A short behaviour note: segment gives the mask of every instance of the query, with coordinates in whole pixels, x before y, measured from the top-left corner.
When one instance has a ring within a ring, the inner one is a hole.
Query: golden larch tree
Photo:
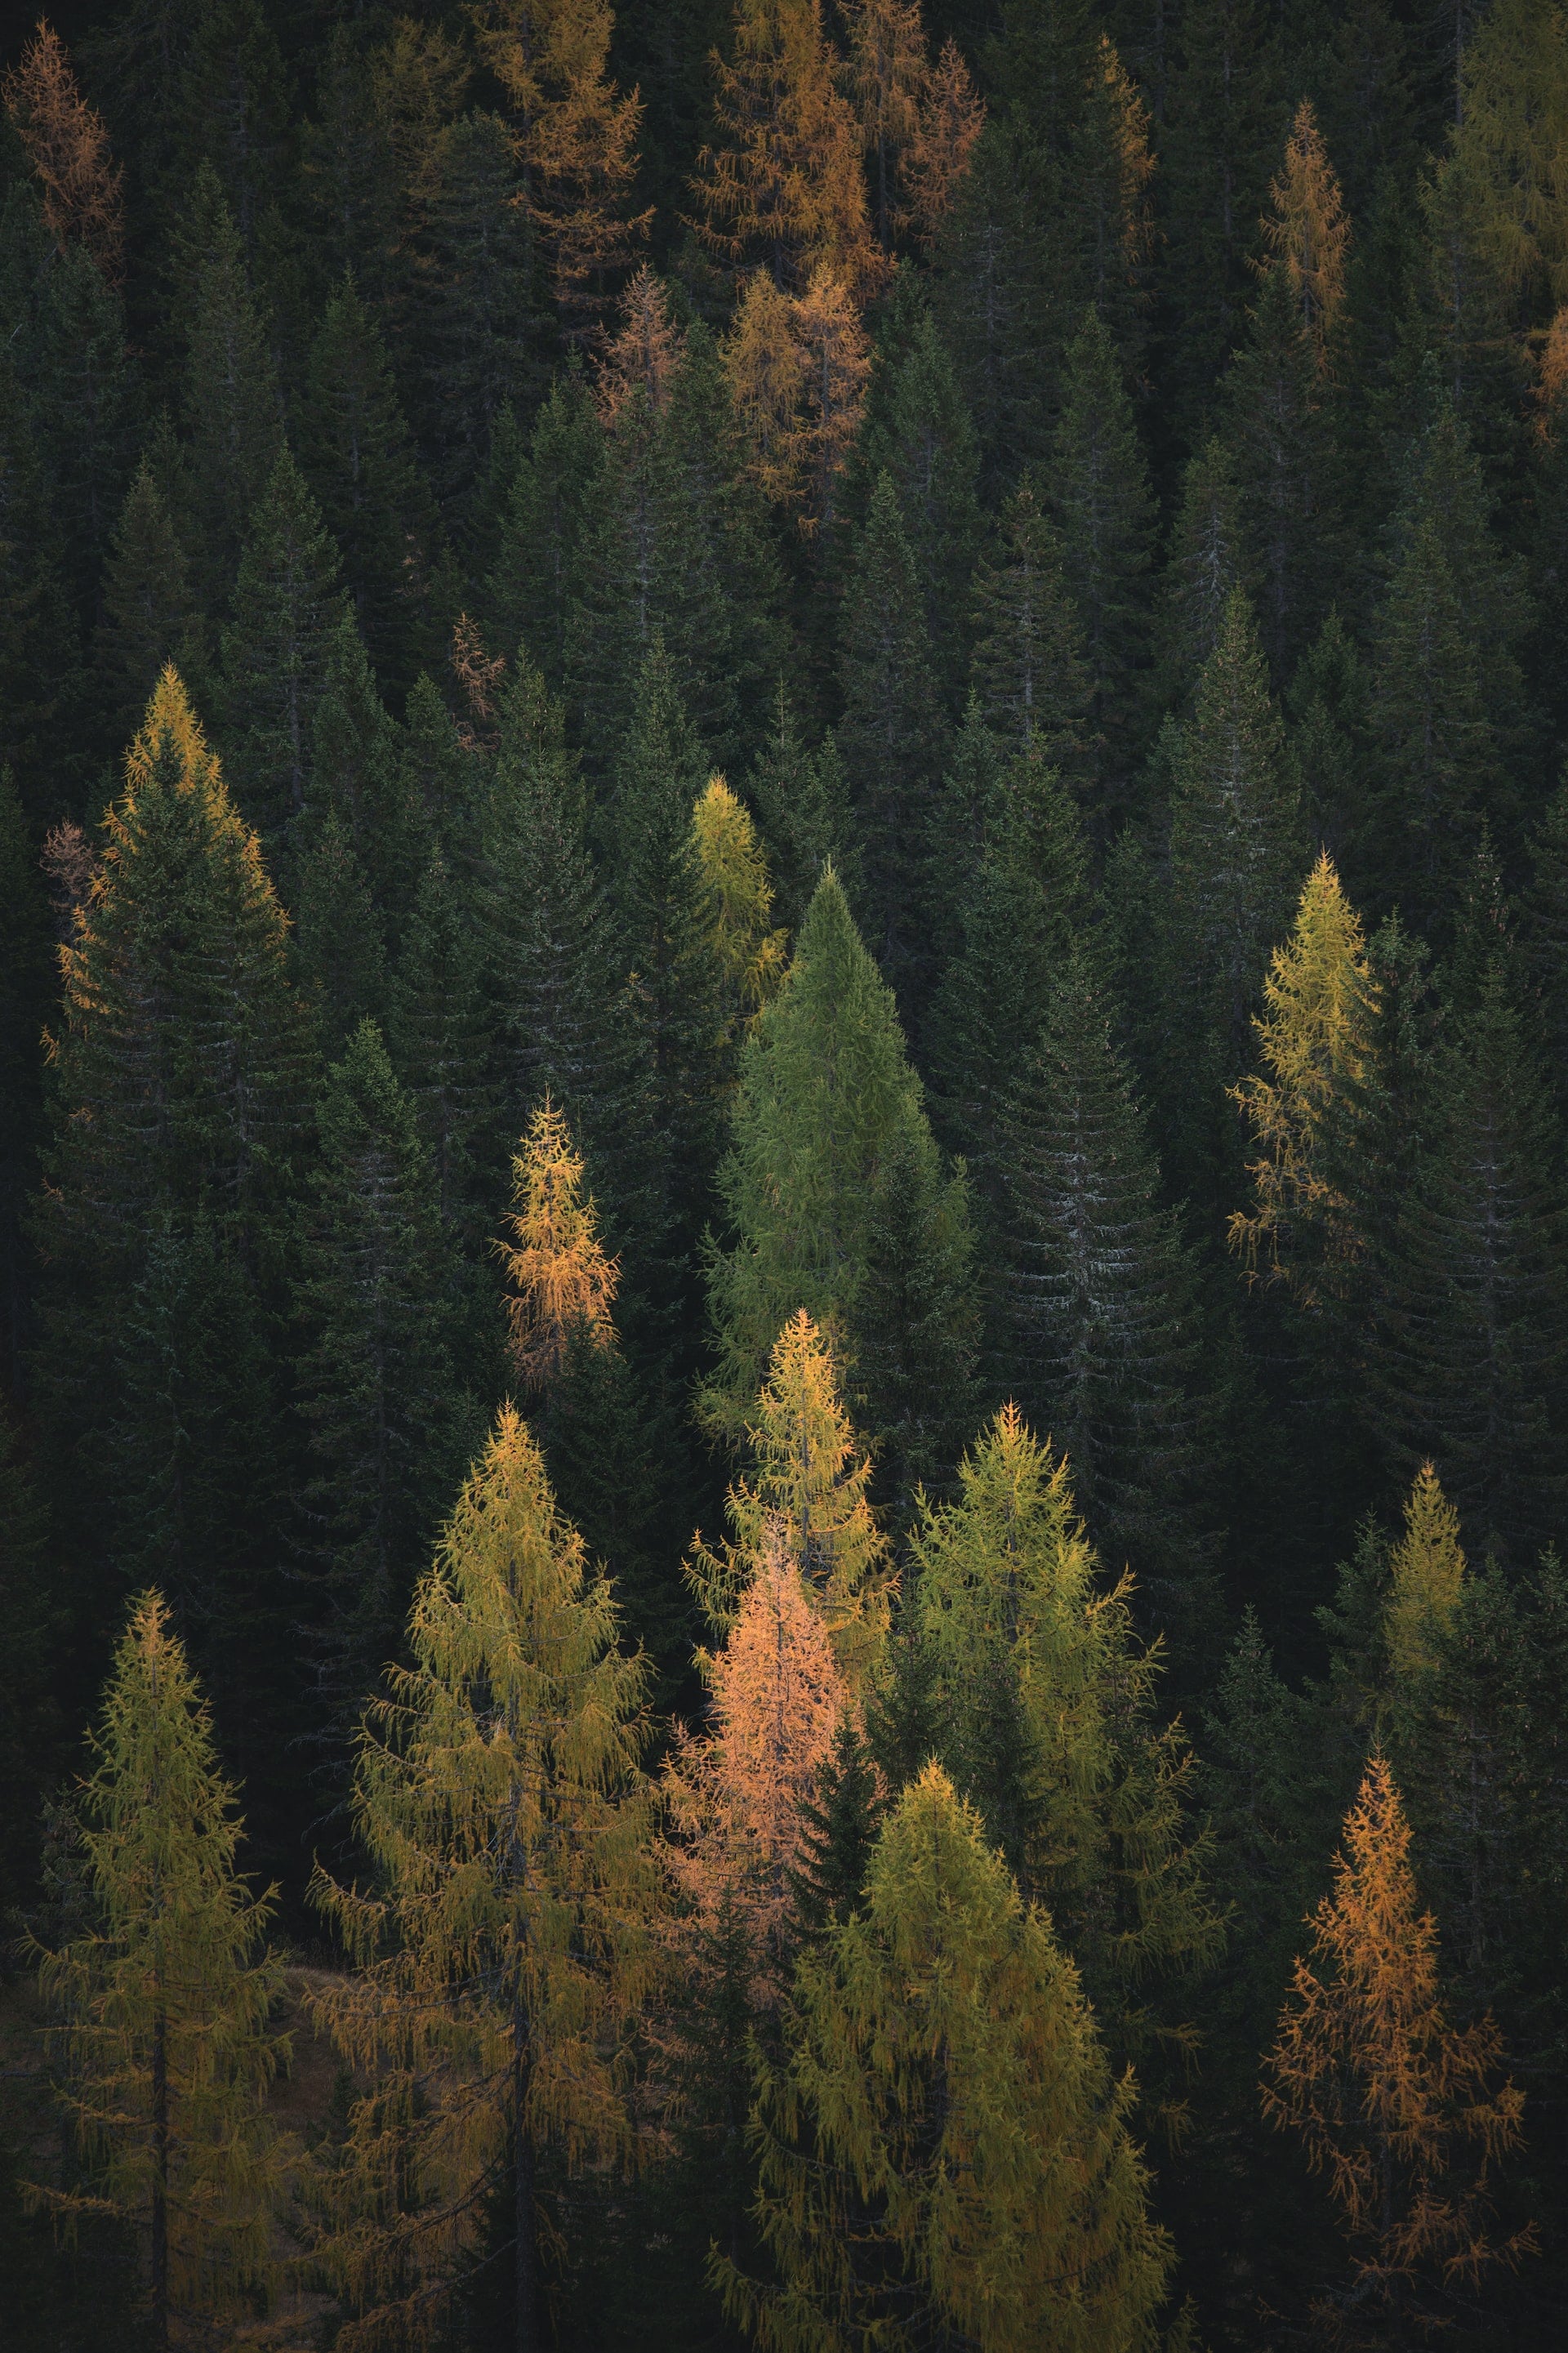
[[[786,970],[787,933],[770,927],[773,896],[763,848],[750,812],[721,776],[714,775],[693,808],[692,848],[701,881],[710,944],[723,984],[727,1038],[736,1039],[776,992]]]
[[[871,366],[871,346],[859,311],[846,280],[825,262],[815,269],[805,290],[794,306],[794,332],[804,357],[800,456],[803,497],[797,519],[806,536],[826,538],[835,521],[837,486],[859,427]]]
[[[1502,2053],[1501,2037],[1489,2018],[1464,2031],[1450,2025],[1440,1997],[1436,1922],[1420,1909],[1403,1804],[1386,1759],[1374,1752],[1345,1823],[1331,1888],[1312,1916],[1313,1954],[1299,1960],[1260,2091],[1268,2121],[1300,2136],[1312,2170],[1324,2173],[1352,2250],[1360,2288],[1399,2301],[1424,2280],[1470,2281],[1491,2263],[1511,2263],[1534,2245],[1531,2229],[1498,2242],[1489,2235],[1489,2169],[1521,2140],[1523,2094],[1510,2084],[1492,2088]]]
[[[111,158],[105,122],[83,98],[64,47],[47,20],[40,19],[34,37],[0,85],[7,113],[43,190],[44,220],[62,253],[69,242],[80,242],[107,279],[118,279],[123,245],[123,171]]]
[[[593,1196],[583,1192],[584,1164],[573,1142],[565,1114],[547,1097],[534,1113],[521,1152],[513,1156],[514,1207],[508,1219],[511,1238],[496,1242],[510,1287],[506,1302],[511,1358],[525,1394],[543,1391],[559,1373],[573,1338],[584,1335],[604,1346],[614,1343],[611,1312],[618,1283],[619,1264],[602,1249]]]
[[[908,220],[922,246],[929,251],[967,170],[985,119],[985,108],[956,42],[949,35],[934,64],[926,71],[913,134],[900,160],[900,175]]]
[[[646,262],[640,266],[620,299],[618,328],[607,343],[595,377],[595,393],[601,417],[611,430],[633,397],[639,395],[654,416],[663,415],[684,353],[684,339],[672,318],[665,284]]]
[[[933,1764],[904,1792],[874,1848],[863,1908],[798,1964],[781,2063],[760,2065],[752,2135],[762,2178],[756,2213],[778,2282],[763,2285],[716,2253],[710,2271],[730,2314],[767,2353],[877,2347],[886,2353],[958,2344],[986,2353],[1035,2353],[1043,2347],[1127,2353],[1150,2346],[1173,2259],[1167,2236],[1148,2215],[1148,2176],[1130,2131],[1135,2084],[1112,2073],[1076,1972],[1042,1910],[1026,1906],[975,1815]]]
[[[750,475],[767,499],[790,512],[808,539],[826,534],[834,517],[837,486],[858,431],[871,365],[870,343],[858,308],[839,276],[823,264],[798,297],[783,292],[767,270],[757,270],[748,280],[722,349],[723,363]]]
[[[1438,1664],[1438,1644],[1452,1624],[1460,1601],[1466,1568],[1458,1513],[1447,1500],[1431,1461],[1422,1464],[1405,1505],[1405,1535],[1391,1556],[1392,1589],[1385,1617],[1390,1658],[1396,1678],[1408,1679],[1430,1672]]]
[[[898,159],[918,136],[927,71],[926,46],[918,0],[843,0],[841,10],[848,34],[847,80],[872,164],[876,230],[884,250],[891,253],[897,236],[908,224],[907,207],[900,202]]]
[[[872,231],[866,191],[861,129],[850,101],[839,86],[837,62],[824,29],[821,0],[736,0],[731,58],[714,55],[716,139],[700,149],[694,187],[701,216],[699,227],[711,251],[740,271],[761,259],[782,290],[799,292],[820,265],[829,267],[858,304],[874,293],[885,279],[888,262]]]
[[[1261,221],[1264,240],[1277,264],[1285,267],[1302,325],[1321,371],[1328,367],[1328,338],[1343,306],[1350,230],[1339,182],[1328,155],[1310,100],[1301,100],[1287,141],[1282,173],[1269,185],[1273,211]]]
[[[738,1928],[743,1939],[752,2007],[776,2009],[787,1985],[794,1879],[806,1827],[805,1813],[847,1704],[824,1619],[808,1596],[776,1518],[763,1533],[763,1549],[724,1642],[705,1666],[707,1731],[700,1740],[679,1726],[662,1785],[670,1829],[665,1852],[684,1917],[679,1942],[689,1968],[700,1983],[711,1973],[708,1960]]]
[[[858,1690],[881,1655],[889,1623],[892,1572],[887,1540],[878,1526],[868,1496],[871,1468],[841,1403],[832,1353],[822,1333],[803,1309],[785,1324],[772,1351],[768,1375],[745,1436],[754,1468],[728,1489],[726,1514],[732,1534],[717,1553],[697,1538],[686,1571],[717,1632],[729,1630],[759,1563],[777,1541],[799,1567],[808,1594],[824,1619],[840,1670],[851,1690]]]
[[[319,1870],[312,1893],[361,1963],[359,1973],[320,1995],[316,2010],[366,2089],[353,2108],[342,2160],[325,2185],[332,2223],[321,2252],[354,2314],[337,2339],[345,2353],[439,2336],[445,2297],[486,2238],[488,2199],[510,2190],[516,2353],[542,2345],[534,2155],[547,2140],[567,2168],[633,2165],[639,2152],[626,2095],[632,2027],[655,1982],[658,1889],[649,1789],[639,1770],[647,1661],[623,1652],[610,1588],[590,1571],[581,1537],[560,1517],[539,1451],[519,1414],[505,1406],[415,1598],[407,1632],[411,1664],[391,1670],[389,1694],[372,1707],[356,1763],[352,1817],[372,1865],[372,1892],[341,1886]]]
[[[605,0],[494,0],[477,14],[486,59],[507,92],[523,176],[523,197],[570,343],[595,341],[615,274],[630,266],[647,236],[652,210],[634,215],[629,206],[639,162],[637,142],[643,106],[637,91],[622,94],[605,70],[615,14]]]
[[[1306,880],[1291,938],[1274,951],[1264,990],[1265,1010],[1253,1020],[1268,1075],[1251,1074],[1230,1092],[1247,1120],[1258,1156],[1247,1164],[1257,1207],[1232,1214],[1229,1244],[1264,1281],[1283,1280],[1307,1306],[1341,1291],[1365,1247],[1335,1165],[1343,1145],[1343,1131],[1374,1071],[1379,991],[1366,955],[1363,926],[1325,850]]]
[[[210,1717],[160,1595],[149,1591],[137,1601],[119,1646],[94,1743],[98,1767],[75,1800],[79,1858],[89,1899],[89,1925],[66,1947],[39,1954],[42,1992],[64,2022],[49,2031],[61,2057],[62,2101],[82,2162],[81,2179],[68,2189],[31,2184],[26,2194],[71,2235],[83,2217],[110,2217],[131,2225],[145,2251],[153,2342],[187,2341],[223,2314],[243,2312],[276,2271],[271,2227],[285,2193],[290,2152],[267,2115],[268,2093],[289,2052],[270,2021],[282,1989],[282,1967],[263,1943],[275,1890],[258,1898],[234,1868],[241,1830],[233,1790],[218,1770]]]

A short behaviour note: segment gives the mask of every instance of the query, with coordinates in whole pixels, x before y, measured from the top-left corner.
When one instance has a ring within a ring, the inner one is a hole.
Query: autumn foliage
[[[573,1143],[564,1114],[547,1098],[534,1114],[521,1151],[512,1158],[516,1206],[508,1220],[512,1239],[496,1244],[510,1287],[507,1300],[511,1356],[525,1393],[544,1390],[562,1366],[570,1342],[578,1334],[604,1343],[611,1336],[610,1312],[618,1282],[618,1263],[606,1256],[599,1240],[593,1198],[582,1193],[583,1162]]]
[[[42,186],[45,221],[62,251],[71,241],[79,242],[108,278],[118,276],[123,240],[122,169],[111,159],[103,119],[84,100],[58,35],[41,18],[34,38],[2,84],[5,109]]]

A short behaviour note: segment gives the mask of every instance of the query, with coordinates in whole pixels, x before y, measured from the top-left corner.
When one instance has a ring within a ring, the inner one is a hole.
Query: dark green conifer
[[[933,259],[933,311],[958,372],[960,388],[980,442],[982,491],[988,503],[1011,480],[1019,466],[1043,463],[1048,448],[1053,374],[1040,364],[1056,322],[1047,265],[1048,244],[1040,196],[1026,160],[1027,135],[994,111],[982,131],[970,164],[940,230]]]
[[[865,1736],[847,1715],[837,1728],[831,1751],[819,1768],[817,1796],[802,1809],[805,1826],[797,1862],[790,1874],[800,1931],[813,1937],[845,1923],[862,1905],[866,1878],[885,1805]]]
[[[223,690],[233,786],[243,810],[275,851],[284,843],[304,807],[311,754],[312,727],[342,608],[336,551],[322,525],[321,512],[289,450],[280,453],[248,523],[234,595],[233,617],[222,634]]]
[[[234,586],[242,551],[284,445],[277,374],[248,280],[240,237],[226,206],[216,196],[211,216],[211,247],[197,264],[186,322],[182,407],[188,446],[188,515],[182,520],[194,560],[197,594],[210,613],[225,609]]]
[[[338,553],[362,636],[379,673],[402,687],[431,655],[430,575],[437,553],[437,523],[430,493],[416,461],[381,332],[351,277],[331,297],[310,350],[298,432],[300,462]]]
[[[974,639],[972,676],[982,715],[994,740],[1009,753],[1032,754],[1069,779],[1080,776],[1085,755],[1084,736],[1090,698],[1082,628],[1067,586],[1061,538],[1040,507],[1033,477],[1026,476],[1004,505],[995,539],[976,567],[971,588]]]
[[[1185,466],[1161,586],[1160,634],[1166,702],[1174,703],[1187,697],[1218,641],[1229,596],[1237,586],[1257,591],[1241,521],[1241,499],[1230,451],[1219,438],[1212,435]]]
[[[79,649],[59,534],[54,520],[47,477],[40,462],[27,402],[5,356],[0,353],[0,705],[5,711],[5,753],[30,818],[41,829],[79,805],[80,772],[70,748],[70,730],[79,687]]]
[[[472,895],[437,843],[422,874],[392,981],[390,1036],[400,1079],[414,1103],[424,1140],[432,1158],[443,1225],[461,1237],[471,1239],[479,1166],[493,1104],[480,934]]]
[[[851,841],[847,781],[835,738],[828,734],[814,753],[807,746],[797,713],[781,679],[770,729],[748,777],[746,790],[763,839],[777,915],[789,932],[797,930],[826,866],[833,865],[853,895],[856,866]]]
[[[846,765],[861,851],[860,895],[869,939],[901,996],[917,993],[926,961],[922,944],[925,870],[931,844],[945,738],[921,584],[891,477],[885,470],[878,479],[845,597],[839,651],[839,681],[844,710],[837,738]]]
[[[37,1181],[37,1155],[42,1138],[45,1050],[43,1033],[54,977],[46,901],[38,862],[38,849],[10,768],[0,765],[0,1389],[20,1394],[30,1269],[24,1232],[24,1206]]]
[[[0,1725],[0,1768],[11,1795],[0,1831],[0,1902],[11,1910],[34,1893],[44,1796],[58,1774],[62,1730],[52,1685],[63,1620],[48,1569],[47,1520],[7,1407],[0,1401],[0,1627],[4,1627],[10,1698]]]
[[[1065,584],[1080,628],[1089,687],[1087,722],[1097,830],[1103,831],[1131,797],[1132,775],[1145,744],[1150,660],[1150,583],[1154,513],[1145,459],[1119,357],[1105,321],[1091,309],[1067,349],[1059,414],[1053,433],[1047,487],[1049,507],[1060,532]]]
[[[321,1051],[336,1057],[362,1019],[382,1019],[388,1004],[388,957],[385,924],[354,842],[352,821],[343,809],[329,799],[303,826],[294,860],[294,965],[303,994],[310,1007]]]
[[[182,675],[198,682],[205,677],[205,628],[191,585],[189,564],[168,503],[153,470],[144,458],[127,493],[109,552],[103,590],[103,615],[95,641],[95,666],[108,737],[121,747],[132,738],[163,666],[172,661]]]
[[[569,620],[576,592],[580,544],[595,506],[592,486],[605,459],[605,434],[597,411],[579,375],[558,375],[534,422],[526,450],[508,487],[496,565],[486,587],[494,640],[510,653],[523,645],[554,692],[562,692],[567,673]]]

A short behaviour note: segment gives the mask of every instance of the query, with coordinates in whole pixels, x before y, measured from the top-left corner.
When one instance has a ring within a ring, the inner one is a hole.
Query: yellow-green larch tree
[[[509,1287],[506,1298],[510,1356],[524,1393],[538,1394],[560,1373],[573,1342],[583,1338],[601,1345],[614,1345],[611,1312],[619,1281],[619,1263],[602,1248],[593,1196],[583,1191],[584,1165],[564,1114],[545,1094],[512,1161],[514,1204],[507,1221],[511,1238],[496,1242]]]

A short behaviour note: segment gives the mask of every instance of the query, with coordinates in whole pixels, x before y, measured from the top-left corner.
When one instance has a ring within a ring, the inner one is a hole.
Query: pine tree
[[[1390,1240],[1365,1409],[1398,1468],[1413,1470],[1429,1456],[1474,1541],[1507,1558],[1528,1554],[1555,1528],[1562,1486],[1556,1434],[1561,1426],[1564,1280],[1562,1210],[1551,1178],[1560,1150],[1554,1121],[1501,972],[1484,974],[1474,1005],[1462,1011],[1438,1064],[1436,1127],[1420,1157]]]
[[[318,1040],[327,1053],[339,1055],[362,1019],[380,1020],[388,1007],[387,931],[354,842],[353,826],[344,811],[330,802],[324,810],[311,811],[294,860],[295,935],[293,966],[303,997],[310,1008]]]
[[[545,2145],[563,2144],[568,2167],[629,2162],[634,2153],[624,2030],[640,2010],[651,1982],[656,1884],[646,1787],[637,1770],[645,1664],[618,1650],[616,1612],[606,1586],[590,1576],[580,1538],[560,1519],[537,1448],[515,1411],[505,1407],[416,1595],[407,1634],[412,1664],[397,1670],[362,1740],[353,1817],[385,1892],[367,1896],[317,1876],[316,1895],[365,1965],[319,2004],[346,2061],[371,2086],[354,2104],[333,2189],[338,2226],[323,2251],[353,2308],[344,2346],[382,2340],[457,2285],[483,2241],[489,2192],[506,2216],[512,2282],[510,2340],[522,2353],[542,2342],[538,2163]]]
[[[350,1036],[342,1060],[330,1068],[318,1114],[320,1155],[305,1208],[293,1306],[306,1342],[296,1366],[300,1409],[309,1429],[312,1472],[303,1490],[304,1545],[317,1584],[313,1624],[320,1685],[320,1731],[340,1745],[397,1642],[414,1581],[461,1464],[465,1417],[448,1347],[454,1272],[441,1234],[435,1178],[410,1100],[398,1084],[378,1029],[366,1019]]]
[[[219,1771],[209,1715],[161,1598],[152,1591],[139,1599],[120,1644],[93,1745],[99,1765],[76,1800],[80,1865],[90,1892],[91,1923],[79,1938],[39,1957],[42,1989],[65,2020],[53,2032],[64,2060],[63,2105],[84,2163],[79,2187],[35,2186],[30,2196],[68,2231],[85,2214],[108,2212],[144,2233],[152,2337],[158,2345],[226,2310],[243,2312],[273,2273],[272,2211],[282,2197],[287,2153],[266,2110],[267,2094],[289,2051],[270,2024],[282,1974],[271,1951],[258,1952],[275,1894],[255,1897],[234,1867],[240,1833],[234,1790]]]
[[[797,1928],[813,1936],[843,1924],[860,1906],[885,1801],[876,1764],[854,1716],[847,1713],[839,1719],[831,1747],[817,1767],[815,1792],[802,1800],[800,1840],[796,1862],[790,1874]]]
[[[702,1414],[711,1429],[736,1435],[743,1426],[774,1338],[791,1316],[802,1309],[845,1345],[866,1264],[871,1202],[878,1176],[900,1133],[913,1134],[917,1154],[930,1148],[919,1083],[909,1063],[889,992],[860,941],[836,877],[827,870],[812,901],[786,979],[745,1043],[731,1117],[731,1143],[717,1180],[735,1242],[709,1263],[709,1310],[721,1361],[702,1394]]]
[[[933,310],[959,370],[960,385],[981,443],[981,492],[988,502],[1009,486],[1019,466],[1039,468],[1048,455],[1051,383],[1040,366],[1040,353],[1053,346],[1058,325],[1045,262],[1049,200],[1041,196],[1027,127],[993,113],[973,142],[971,159],[936,238],[932,274]]]
[[[878,1839],[864,1909],[800,1962],[783,2062],[759,2067],[752,2133],[763,2172],[757,2216],[781,2284],[763,2286],[716,2255],[710,2269],[731,2316],[773,2353],[874,2334],[897,2353],[950,2333],[997,2353],[1081,2330],[1108,2346],[1142,2342],[1164,2289],[1172,2259],[1166,2237],[1147,2217],[1147,2179],[1128,2129],[1132,2084],[1115,2083],[1077,1976],[1043,1911],[1026,1909],[973,1814],[934,1765],[901,1798]]]
[[[1487,2169],[1521,2139],[1523,2096],[1511,2084],[1491,2090],[1502,2041],[1489,2019],[1463,2031],[1450,2025],[1440,2001],[1435,1919],[1418,1912],[1408,1823],[1386,1759],[1374,1753],[1344,1826],[1344,1845],[1334,1858],[1335,1885],[1313,1915],[1314,1960],[1299,1959],[1276,2046],[1265,2062],[1264,2111],[1271,2122],[1301,2134],[1312,2168],[1326,2171],[1363,2290],[1387,2306],[1409,2306],[1437,2274],[1473,2278],[1490,2262],[1512,2263],[1533,2243],[1529,2230],[1499,2245],[1489,2238]],[[1475,2151],[1468,2181],[1460,2173],[1468,2147]]]
[[[963,1461],[956,1500],[926,1512],[913,1541],[915,1604],[921,1637],[935,1659],[941,1754],[985,1813],[990,1833],[1014,1860],[1026,1887],[1047,1906],[1117,2046],[1130,2052],[1183,2029],[1153,2023],[1171,1991],[1151,1995],[1150,1980],[1176,1979],[1215,1951],[1219,1931],[1203,1884],[1200,1848],[1185,1820],[1193,1765],[1179,1722],[1161,1730],[1152,1718],[1158,1655],[1133,1634],[1128,1577],[1107,1587],[1075,1508],[1067,1461],[1038,1444],[1015,1408],[1005,1407]]]
[[[841,1402],[837,1365],[827,1338],[803,1309],[784,1323],[770,1353],[767,1373],[744,1430],[752,1472],[731,1483],[724,1506],[732,1535],[716,1554],[696,1535],[686,1574],[711,1624],[721,1631],[731,1623],[748,1579],[776,1537],[798,1568],[826,1624],[840,1667],[852,1688],[858,1688],[879,1660],[888,1631],[890,1572],[887,1545],[867,1498],[872,1466]]]
[[[1145,1573],[1192,1579],[1205,1560],[1204,1503],[1213,1408],[1201,1359],[1203,1333],[1194,1268],[1177,1218],[1160,1203],[1158,1172],[1123,1058],[1114,1039],[1113,1008],[1088,955],[1079,947],[1061,965],[1040,1029],[1006,1084],[1001,1157],[1009,1206],[999,1277],[1005,1293],[999,1354],[1007,1385],[1035,1425],[1047,1429],[1073,1465],[1080,1504],[1112,1557],[1129,1556]]]
[[[300,468],[320,505],[322,523],[338,553],[359,628],[371,658],[384,676],[407,683],[428,652],[433,631],[428,607],[431,571],[437,558],[437,525],[433,502],[417,464],[382,334],[350,275],[330,299],[310,349],[298,439]]]
[[[1145,460],[1114,344],[1102,317],[1091,310],[1067,349],[1059,417],[1054,429],[1048,480],[1049,506],[1060,530],[1065,584],[1083,632],[1083,657],[1089,678],[1088,725],[1092,750],[1095,806],[1101,828],[1128,800],[1135,762],[1144,745],[1150,564],[1155,520]]]
[[[976,567],[971,588],[975,641],[971,672],[984,719],[999,744],[1013,752],[1033,754],[1070,779],[1081,774],[1091,691],[1080,623],[1067,586],[1061,539],[1040,508],[1033,477],[1026,476],[1003,506],[997,543]]]
[[[232,622],[223,631],[224,692],[232,768],[241,806],[272,848],[282,844],[304,806],[313,721],[338,617],[338,554],[322,526],[321,512],[287,449],[279,457],[250,517],[235,588]]]
[[[912,994],[921,975],[921,924],[935,796],[945,744],[921,587],[891,477],[884,470],[878,479],[846,598],[839,656],[843,713],[837,737],[846,763],[862,848],[862,896],[879,957],[903,994]]]

